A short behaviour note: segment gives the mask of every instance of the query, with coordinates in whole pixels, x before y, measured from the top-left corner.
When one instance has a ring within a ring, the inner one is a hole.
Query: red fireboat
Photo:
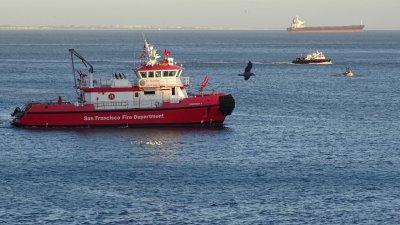
[[[159,61],[160,57],[153,45],[145,39],[144,49],[141,58],[141,65],[134,69],[137,80],[131,81],[122,73],[114,73],[110,80],[96,80],[93,75],[94,71],[93,66],[74,50],[70,49],[73,73],[78,97],[78,102],[64,102],[60,96],[56,102],[31,102],[22,107],[17,107],[12,114],[12,124],[16,126],[29,127],[84,127],[107,126],[134,127],[157,126],[190,126],[199,125],[204,126],[217,125],[222,126],[226,116],[231,115],[236,104],[231,94],[218,93],[215,89],[212,93],[204,93],[209,77],[205,77],[197,94],[189,94],[186,89],[190,86],[189,77],[182,77],[183,67],[176,65],[168,50],[164,50],[164,58]],[[81,60],[84,65],[89,67],[87,74],[75,69],[74,58],[76,57]]]

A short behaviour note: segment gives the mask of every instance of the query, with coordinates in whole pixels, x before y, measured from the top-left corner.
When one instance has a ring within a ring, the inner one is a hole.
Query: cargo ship
[[[301,21],[297,15],[292,21],[291,26],[286,30],[289,32],[362,32],[365,26],[363,25],[356,25],[336,26],[308,26],[310,27],[305,26],[305,21],[302,20]]]
[[[16,126],[29,127],[83,127],[106,126],[131,127],[156,126],[199,126],[222,125],[226,117],[231,114],[235,106],[235,102],[232,95],[218,92],[214,90],[206,94],[205,89],[210,78],[206,76],[200,86],[198,93],[190,94],[186,89],[190,86],[189,77],[182,77],[183,67],[176,65],[168,50],[164,50],[164,58],[158,61],[159,55],[152,44],[146,40],[141,58],[141,64],[133,70],[137,79],[132,81],[123,73],[114,73],[110,79],[104,80],[95,79],[93,75],[94,71],[93,66],[84,58],[73,49],[70,50],[75,86],[78,98],[77,102],[64,101],[60,95],[55,102],[30,102],[21,107],[17,107],[12,114],[12,124]],[[77,70],[73,58],[77,58],[87,67],[88,71]]]

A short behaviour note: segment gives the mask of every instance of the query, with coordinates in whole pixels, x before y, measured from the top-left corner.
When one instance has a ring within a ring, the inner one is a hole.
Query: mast
[[[75,87],[74,85],[75,89],[77,89],[78,85],[77,87],[77,81],[75,73],[75,69],[73,55],[71,51],[71,49],[68,51],[70,51],[70,55],[72,64],[72,71]],[[78,95],[78,92],[77,93]]]
[[[158,63],[158,58],[162,57],[157,53],[157,51],[153,45],[148,42],[147,39],[144,39],[144,48],[141,57],[141,64],[149,66],[153,66]]]

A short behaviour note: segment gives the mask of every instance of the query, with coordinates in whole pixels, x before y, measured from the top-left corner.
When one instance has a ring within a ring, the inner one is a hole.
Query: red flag
[[[80,78],[81,79],[87,76],[87,75],[82,72],[83,71],[77,70],[78,74],[79,74]]]
[[[165,49],[164,54],[165,55],[167,56],[170,55],[171,52],[169,50]]]
[[[209,76],[205,76],[205,77],[202,83],[200,88],[200,92],[204,92],[203,91],[207,85],[209,81]]]

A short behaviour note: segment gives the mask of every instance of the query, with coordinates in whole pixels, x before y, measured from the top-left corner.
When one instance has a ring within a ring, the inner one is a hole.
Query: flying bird
[[[250,60],[247,65],[243,74],[237,74],[240,76],[244,76],[244,80],[249,80],[251,76],[255,76],[255,74],[251,72],[252,64]]]

